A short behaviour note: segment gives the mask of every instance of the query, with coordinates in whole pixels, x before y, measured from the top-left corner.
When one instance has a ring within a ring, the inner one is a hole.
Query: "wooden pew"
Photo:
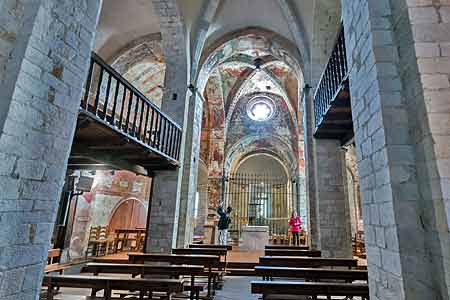
[[[66,267],[63,265],[59,263],[60,259],[61,251],[58,247],[53,249],[49,249],[48,251],[48,255],[47,264],[44,269],[44,272],[47,273],[57,272],[61,275]]]
[[[128,274],[133,276],[140,275],[142,276],[147,275],[165,275],[173,277],[184,276],[190,276],[190,285],[189,289],[190,293],[190,299],[199,299],[199,294],[200,290],[203,290],[203,287],[195,285],[195,276],[201,276],[204,272],[204,267],[196,265],[170,265],[160,266],[144,264],[125,264],[103,263],[87,263],[80,272],[93,273],[95,277],[102,273],[113,274]]]
[[[310,268],[279,267],[267,266],[255,266],[255,272],[256,276],[260,276],[264,279],[275,278],[291,278],[302,279],[310,281],[333,280],[341,280],[346,282],[361,281],[368,281],[368,272],[361,270],[346,270],[332,269]]]
[[[130,278],[119,278],[96,276],[66,275],[45,275],[43,281],[42,285],[48,287],[47,300],[52,300],[53,298],[54,288],[64,287],[83,288],[92,289],[92,298],[100,290],[104,290],[104,300],[110,300],[111,298],[112,290],[127,290],[131,291],[136,290],[140,291],[140,299],[143,299],[145,292],[166,292],[170,300],[172,293],[177,293],[183,291],[183,280],[173,279],[152,279]]]
[[[281,249],[288,250],[310,250],[310,247],[308,246],[298,246],[280,245],[267,245],[266,244],[265,249],[274,249],[283,250]]]
[[[232,246],[230,245],[224,245],[206,244],[189,244],[189,248],[211,248],[216,249],[214,248],[225,249],[230,251],[232,250]]]
[[[227,249],[211,248],[178,248],[176,249],[172,249],[172,253],[174,254],[189,255],[210,255],[223,256],[225,257],[227,253]]]
[[[240,262],[227,262],[226,273],[232,276],[255,276],[255,271],[254,269],[257,264],[258,266],[258,263]]]
[[[286,281],[251,281],[251,292],[254,294],[262,294],[264,300],[269,298],[269,295],[274,295],[275,297],[269,299],[286,299],[286,295],[303,296],[312,296],[312,299],[316,300],[318,296],[326,296],[328,300],[333,296],[341,296],[350,297],[359,296],[366,300],[369,300],[369,289],[367,284],[361,283],[345,283],[323,282],[308,282]],[[277,298],[276,295],[280,295],[282,297]]]
[[[259,265],[273,266],[294,267],[310,268],[327,267],[347,267],[350,269],[357,267],[357,259],[333,258],[309,257],[287,256],[261,256],[259,259],[260,262]]]
[[[174,254],[187,255],[215,255],[221,257],[223,257],[223,264],[222,262],[216,266],[218,269],[223,270],[225,269],[227,260],[227,250],[223,248],[219,249],[220,248],[175,248],[177,249],[172,249],[172,253]]]
[[[315,257],[321,257],[321,251],[317,250],[295,250],[275,249],[265,249],[265,255],[268,256],[294,256]]]
[[[166,262],[171,264],[180,265],[184,264],[193,265],[203,265],[207,269],[208,283],[208,288],[207,297],[210,298],[213,293],[212,286],[212,281],[215,277],[211,269],[220,265],[220,257],[215,255],[182,255],[174,254],[152,253],[128,253],[130,263],[160,262]]]
[[[48,252],[48,257],[47,264],[44,269],[44,273],[46,274],[51,273],[56,273],[63,274],[64,270],[65,270],[75,265],[82,263],[86,261],[85,259],[81,259],[73,260],[69,262],[65,263],[60,263],[61,250],[57,248],[53,248],[55,249],[49,249]]]

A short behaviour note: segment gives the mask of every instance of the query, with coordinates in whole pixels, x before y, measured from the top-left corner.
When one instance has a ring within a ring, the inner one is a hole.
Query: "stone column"
[[[82,88],[88,68],[101,1],[36,1],[1,1],[0,6],[0,113],[0,276],[0,299],[38,299],[43,272],[62,188],[82,93]]]
[[[309,241],[312,248],[317,250],[319,247],[319,238],[318,223],[316,193],[314,157],[314,140],[313,136],[314,124],[312,101],[312,98],[310,94],[310,88],[305,88],[303,91],[303,122],[305,141],[304,147],[305,159],[305,175],[307,209],[309,213],[308,222]]]
[[[350,74],[350,88],[360,182],[371,299],[449,299],[450,260],[448,206],[448,172],[450,124],[449,104],[450,86],[448,78],[450,71],[447,49],[450,39],[447,1],[410,1],[400,0],[360,1],[344,0],[343,5],[343,16]]]
[[[198,178],[198,165],[200,149],[200,142],[203,100],[196,95],[190,97],[191,102],[189,106],[188,117],[189,122],[187,123],[186,132],[185,148],[183,174],[181,186],[180,205],[180,210],[178,224],[178,230],[177,247],[185,247],[191,242],[193,234],[194,209]]]
[[[200,139],[201,121],[203,102],[194,95],[187,97],[186,114],[184,125],[180,163],[180,169],[172,171],[160,171],[154,172],[154,186],[150,214],[150,219],[147,244],[147,251],[152,252],[169,252],[172,248],[185,246],[191,241],[193,233],[193,225],[195,196],[197,189],[197,177]]]
[[[170,170],[168,171],[160,171],[154,172],[153,180],[154,180],[151,198],[150,208],[149,225],[147,233],[148,239],[147,237],[146,252],[163,252],[170,253],[171,249],[176,245],[178,222],[179,203],[178,199],[179,195],[178,191],[179,191],[178,183],[181,170],[174,171]]]
[[[154,186],[151,206],[146,248],[147,252],[170,252],[171,248],[176,247],[180,210],[181,202],[181,191],[184,168],[190,169],[190,161],[186,164],[185,159],[190,159],[184,155],[189,152],[189,139],[191,130],[189,116],[190,111],[189,107],[190,99],[194,99],[187,90],[190,80],[187,47],[186,28],[176,0],[152,0],[155,12],[159,17],[162,41],[166,65],[164,94],[161,105],[161,110],[170,116],[183,127],[183,135],[180,152],[180,167],[173,171],[160,171],[154,172]]]
[[[319,247],[324,257],[339,257],[352,258],[352,252],[351,231],[349,209],[346,192],[345,153],[338,140],[329,140],[315,139],[315,170],[316,192],[317,210],[319,237]]]

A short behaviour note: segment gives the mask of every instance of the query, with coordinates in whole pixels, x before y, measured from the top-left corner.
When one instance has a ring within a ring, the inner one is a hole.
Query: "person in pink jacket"
[[[293,245],[297,245],[297,247],[300,243],[299,233],[301,228],[302,222],[296,211],[294,211],[289,221],[289,224],[292,235],[293,241]]]

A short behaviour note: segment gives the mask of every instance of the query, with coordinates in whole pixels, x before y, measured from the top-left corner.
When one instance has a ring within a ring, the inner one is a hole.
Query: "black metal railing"
[[[178,162],[180,155],[180,148],[182,136],[182,130],[180,126],[164,113],[138,90],[96,54],[92,53],[88,75],[83,98],[81,102],[81,109],[92,116],[104,122],[136,142],[169,159]]]
[[[348,69],[344,33],[344,28],[342,25],[332,52],[321,78],[313,100],[314,105],[315,123],[316,128],[320,125],[331,104],[336,98],[343,87],[345,87],[345,83],[348,79]]]
[[[269,175],[251,174],[243,174],[237,173],[228,175],[224,179],[224,189],[223,200],[225,206],[231,206],[233,210],[231,218],[230,231],[239,235],[243,226],[247,225],[262,226],[268,226],[270,236],[276,235],[287,234],[289,228],[288,221],[294,207],[297,197],[296,191],[294,189],[292,183],[285,178],[274,177]]]

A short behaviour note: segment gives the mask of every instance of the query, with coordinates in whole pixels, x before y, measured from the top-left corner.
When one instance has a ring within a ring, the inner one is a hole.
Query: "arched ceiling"
[[[233,172],[243,159],[253,154],[263,153],[267,153],[281,160],[288,170],[290,175],[295,174],[297,170],[297,159],[291,146],[283,140],[276,136],[272,135],[250,135],[243,138],[232,146],[225,156],[224,167],[227,170]]]
[[[122,49],[113,54],[113,60],[110,61],[112,67],[137,88],[149,99],[160,108],[163,95],[163,90],[166,66],[164,57],[162,52],[162,48],[160,36],[152,34],[138,39],[130,43]]]
[[[101,13],[97,29],[94,50],[96,52],[105,59],[109,59],[116,52],[132,41],[146,35],[160,32],[159,19],[154,10],[152,0],[107,0],[103,1]]]
[[[292,34],[289,29],[289,25],[281,10],[281,9],[277,2],[273,0],[223,0],[215,16],[214,21],[210,27],[208,32],[209,40],[213,41],[226,34],[237,30],[241,28],[245,28],[251,26],[266,28],[274,31],[286,38],[290,40],[294,40]]]

